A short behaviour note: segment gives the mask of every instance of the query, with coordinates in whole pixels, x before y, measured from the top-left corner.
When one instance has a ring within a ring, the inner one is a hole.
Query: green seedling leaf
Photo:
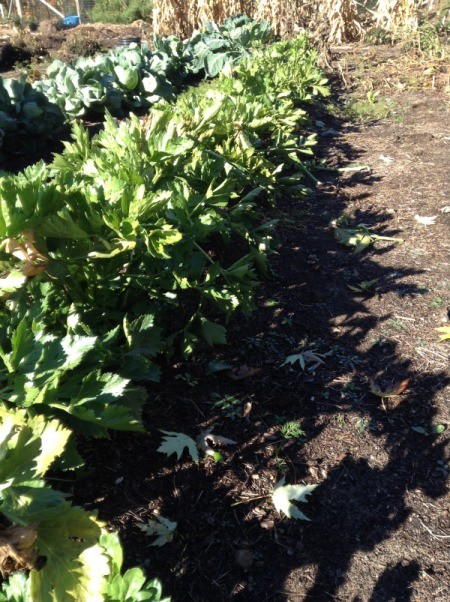
[[[172,541],[177,524],[164,517],[159,515],[157,516],[155,521],[151,520],[150,519],[146,525],[136,524],[147,536],[157,536],[156,540],[149,545],[154,546],[162,546]]]
[[[442,434],[446,430],[447,426],[443,424],[439,424],[437,425],[433,425],[430,431],[429,431],[423,427],[419,426],[415,426],[411,427],[411,430],[425,436],[436,435]]]
[[[308,495],[318,486],[318,484],[302,486],[304,485],[284,485],[285,481],[285,477],[283,477],[275,486],[271,494],[274,505],[278,512],[283,512],[288,518],[292,518],[309,521],[309,520],[292,502],[292,500],[305,503],[307,502],[306,497]]]
[[[169,457],[175,452],[179,461],[186,447],[188,448],[188,453],[195,462],[199,462],[199,456],[195,441],[190,437],[183,433],[160,430],[166,435],[163,439],[163,442],[160,446],[157,451],[164,453]]]
[[[377,279],[379,278],[367,281],[363,281],[359,283],[356,285],[347,285],[348,288],[353,291],[359,293],[363,293],[370,292],[371,287],[379,280]]]
[[[437,424],[439,425],[434,425],[431,430],[431,433],[434,434],[440,434],[446,431],[446,425],[442,424]]]

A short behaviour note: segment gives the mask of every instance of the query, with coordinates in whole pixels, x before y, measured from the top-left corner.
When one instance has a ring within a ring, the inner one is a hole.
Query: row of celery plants
[[[122,116],[125,112],[147,109],[153,104],[164,101],[173,102],[180,90],[193,76],[214,77],[228,64],[234,64],[249,54],[253,47],[268,43],[273,36],[269,23],[265,21],[258,22],[243,15],[228,18],[223,25],[208,24],[203,32],[195,32],[189,39],[182,41],[173,36],[154,40],[154,51],[145,44],[119,48],[92,57],[80,58],[70,64],[55,60],[48,69],[46,79],[30,83],[25,80],[0,79],[0,148],[9,153],[26,154],[33,151],[47,139],[56,139],[66,119],[87,118],[97,118],[107,111],[116,116]]]
[[[247,313],[252,310],[255,285],[269,274],[268,260],[275,223],[266,217],[280,196],[304,197],[311,176],[308,166],[316,139],[308,133],[308,104],[315,96],[327,94],[326,83],[304,36],[259,50],[211,84],[204,84],[181,95],[175,105],[158,105],[141,121],[134,117],[118,124],[108,116],[103,130],[91,140],[81,125],[74,128],[73,140],[51,165],[39,164],[18,175],[0,179],[0,398],[6,415],[3,422],[20,419],[25,422],[13,430],[17,439],[24,428],[30,434],[29,421],[38,420],[43,434],[48,427],[68,434],[63,443],[47,435],[34,445],[35,456],[42,450],[58,459],[60,468],[75,467],[80,461],[71,432],[104,437],[108,429],[143,430],[140,413],[150,383],[158,380],[160,360],[174,353],[191,354],[197,345],[226,343],[225,321],[238,309]],[[9,476],[1,492],[0,511],[13,527],[38,525],[31,550],[46,557],[49,577],[43,581],[42,572],[29,565],[35,601],[59,598],[54,556],[58,545],[36,514],[16,515],[8,509]],[[70,552],[82,568],[70,575],[75,600],[95,600],[85,582],[101,591],[99,599],[129,599],[107,597],[109,562],[103,563],[105,574],[95,573],[100,583],[92,584],[91,551]],[[99,540],[92,555],[108,556]],[[41,498],[39,509],[46,512],[48,499]],[[66,501],[60,516],[73,511]],[[11,453],[24,447],[15,441]],[[78,541],[75,531],[70,531],[70,541]],[[79,533],[80,541],[94,541]],[[117,570],[114,578],[124,579]]]

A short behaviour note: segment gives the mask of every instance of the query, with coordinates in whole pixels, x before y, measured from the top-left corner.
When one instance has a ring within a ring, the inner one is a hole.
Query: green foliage
[[[41,163],[16,176],[6,175],[0,179],[0,400],[0,511],[7,523],[28,529],[29,547],[23,553],[23,568],[30,570],[29,580],[13,577],[0,594],[7,599],[76,602],[162,600],[159,581],[148,581],[139,567],[122,573],[122,552],[116,534],[102,534],[97,518],[74,506],[43,482],[46,471],[57,460],[66,467],[70,432],[59,421],[89,435],[105,435],[107,428],[141,430],[140,411],[144,395],[131,381],[156,381],[160,376],[154,360],[178,346],[186,356],[201,342],[211,345],[226,343],[226,330],[219,317],[229,318],[235,310],[252,311],[255,285],[268,274],[268,257],[276,224],[268,214],[280,196],[303,197],[308,191],[302,179],[313,179],[307,162],[316,140],[301,134],[308,124],[306,105],[316,95],[328,92],[304,37],[260,51],[233,71],[230,64],[246,44],[265,42],[270,30],[241,17],[225,24],[223,32],[212,25],[202,39],[212,54],[203,56],[205,71],[214,72],[211,60],[223,59],[218,33],[229,42],[231,57],[214,86],[201,85],[179,97],[177,104],[157,103],[142,122],[135,117],[117,124],[109,114],[103,131],[92,139],[80,125],[74,127],[73,140],[49,167]],[[53,65],[55,80],[68,88],[63,110],[77,116],[98,110],[138,106],[172,96],[185,74],[197,70],[193,56],[179,40],[165,37],[156,53],[131,47],[103,57],[72,67]],[[167,431],[159,451],[180,457],[186,447],[195,462],[200,452],[220,457],[209,444],[234,444],[206,430],[195,441],[182,434]],[[292,517],[305,518],[289,500],[303,501],[313,487],[285,486],[280,482],[272,493],[276,507]],[[311,361],[304,353],[291,357],[291,363]],[[46,556],[45,568],[36,571],[37,556]]]
[[[100,545],[103,549],[108,561],[109,569],[109,574],[103,592],[104,596],[103,598],[104,602],[138,602],[142,601],[155,602],[170,602],[168,598],[162,598],[162,588],[160,582],[156,579],[147,581],[144,572],[139,568],[128,569],[123,576],[121,573],[123,561],[123,553],[119,538],[117,533],[111,533],[103,532],[100,538]]]
[[[141,600],[161,602],[161,584],[156,580],[148,581],[140,568],[130,569],[122,576],[122,549],[116,533],[108,534],[102,531],[96,517],[69,503],[65,495],[50,488],[43,480],[47,471],[64,450],[71,433],[56,420],[51,420],[40,415],[30,418],[24,410],[11,411],[0,406],[0,516],[11,524],[8,530],[18,569],[25,568],[30,571],[27,578],[23,573],[12,574],[8,581],[3,583],[0,592],[0,602],[30,602],[35,599],[44,602],[102,602],[133,602]],[[22,536],[16,544],[13,539],[14,529],[21,529]],[[45,559],[44,566],[39,566],[38,558]]]
[[[126,430],[141,430],[140,407],[145,395],[129,387],[129,380],[102,369],[108,354],[99,338],[68,333],[63,337],[45,332],[41,326],[24,318],[14,329],[3,322],[0,334],[0,401],[34,412],[37,411],[52,417],[59,416],[77,430],[86,433],[100,435],[110,428]],[[133,396],[135,402],[131,406],[127,396]]]
[[[203,72],[209,77],[215,77],[222,71],[227,64],[233,64],[250,55],[250,49],[255,46],[268,43],[273,36],[270,24],[264,20],[257,22],[244,15],[237,15],[226,20],[222,26],[212,23],[207,24],[204,32],[194,32],[189,41],[187,46],[192,55],[190,70],[194,73]]]
[[[18,154],[35,152],[44,142],[55,136],[60,131],[64,121],[64,117],[60,109],[42,93],[33,88],[31,84],[26,82],[24,77],[20,80],[0,78],[0,148]]]
[[[125,110],[147,107],[162,100],[173,101],[177,90],[189,75],[201,73],[213,78],[228,64],[234,63],[249,55],[252,45],[269,42],[272,34],[269,24],[264,21],[259,23],[242,15],[227,20],[222,27],[210,23],[204,32],[195,32],[191,38],[183,42],[174,37],[155,39],[155,52],[145,44],[116,48],[103,55],[99,54],[91,58],[79,58],[70,65],[56,59],[47,70],[49,78],[35,84],[36,89],[42,92],[71,119],[108,111],[116,115],[122,115]],[[126,19],[127,10],[121,12]],[[128,10],[134,10],[132,5]]]
[[[30,596],[32,600],[64,600],[78,602],[98,599],[103,576],[107,571],[106,560],[102,560],[102,554],[97,542],[100,535],[100,528],[95,517],[67,502],[64,495],[46,486],[42,478],[57,456],[61,454],[71,433],[54,420],[47,420],[39,415],[28,419],[24,411],[11,412],[1,408],[0,413],[0,449],[1,459],[0,482],[0,512],[11,524],[26,527],[31,531],[29,546],[20,548],[20,557],[27,568],[34,567],[39,556],[46,556],[45,566],[39,570],[32,568],[30,574]],[[24,583],[16,580],[9,587],[19,589]]]
[[[190,354],[201,339],[213,345],[226,342],[225,328],[217,322],[217,311],[223,312],[227,318],[238,308],[246,312],[252,310],[254,289],[258,277],[268,277],[267,256],[276,223],[263,217],[278,196],[288,194],[302,198],[308,190],[300,180],[310,173],[302,157],[312,156],[313,136],[298,137],[298,126],[307,122],[306,111],[295,106],[321,91],[324,81],[314,64],[315,56],[305,51],[304,37],[292,41],[292,58],[287,45],[276,45],[286,58],[285,62],[275,60],[271,48],[266,79],[248,62],[223,76],[213,88],[203,85],[180,96],[176,105],[155,108],[143,123],[134,118],[118,125],[108,116],[103,131],[91,141],[81,126],[74,127],[74,140],[49,168],[39,165],[16,177],[5,177],[0,184],[0,238],[4,251],[0,258],[9,270],[7,293],[24,283],[20,272],[29,274],[30,266],[35,270],[25,287],[28,294],[13,293],[9,303],[23,313],[29,311],[44,324],[63,330],[70,308],[92,334],[102,334],[122,323],[121,342],[129,377],[142,373],[147,380],[157,380],[158,374],[151,362],[152,358],[171,349],[178,340],[185,355]],[[307,86],[294,89],[288,70],[310,79]],[[16,249],[32,245],[41,262],[37,264]],[[130,338],[125,331],[131,327],[141,331],[134,346],[141,351],[129,349]],[[257,64],[265,68],[263,53],[254,56]],[[237,244],[240,250],[238,258],[229,249]],[[301,56],[309,69],[298,67]],[[137,324],[144,314],[146,323]]]
[[[30,581],[24,573],[15,573],[10,577],[8,581],[2,581],[0,593],[0,602],[31,602],[30,591]]]
[[[305,432],[302,428],[300,423],[296,421],[287,421],[281,426],[280,431],[281,436],[286,439],[303,439],[305,436]]]
[[[91,20],[95,22],[128,24],[141,19],[147,21],[151,19],[152,4],[152,0],[95,0],[94,6],[90,14]]]

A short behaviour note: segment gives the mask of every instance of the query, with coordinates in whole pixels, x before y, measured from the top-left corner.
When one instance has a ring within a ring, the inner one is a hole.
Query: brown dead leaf
[[[373,394],[379,397],[384,398],[389,398],[399,396],[403,394],[407,387],[410,381],[410,378],[404,379],[406,380],[396,382],[389,386],[382,388],[372,379],[370,380],[369,385],[369,391]]]
[[[242,416],[244,418],[248,417],[252,409],[252,404],[251,402],[247,402],[244,404]]]
[[[34,545],[37,538],[37,532],[35,524],[27,526],[16,526],[0,530],[0,572],[3,578],[7,577],[11,574],[22,569],[32,570],[35,566],[37,555]]]
[[[31,229],[23,232],[21,238],[25,242],[20,242],[15,238],[7,238],[5,241],[5,251],[20,260],[24,262],[25,265],[21,268],[21,272],[28,277],[37,275],[46,269],[49,261],[49,258],[40,253],[35,246],[34,233]]]
[[[197,447],[201,450],[207,455],[213,455],[215,451],[210,445],[235,445],[237,442],[227,438],[213,434],[212,431],[212,427],[209,428],[204,430],[197,436],[196,441]]]
[[[242,380],[250,377],[259,372],[261,368],[248,367],[245,363],[239,367],[234,368],[227,373],[228,377],[234,380]]]

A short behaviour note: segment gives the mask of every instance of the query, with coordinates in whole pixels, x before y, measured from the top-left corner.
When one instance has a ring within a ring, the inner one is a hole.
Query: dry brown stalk
[[[393,33],[398,34],[408,33],[416,31],[418,27],[418,4],[417,0],[378,0],[374,16],[376,22],[376,26]]]

